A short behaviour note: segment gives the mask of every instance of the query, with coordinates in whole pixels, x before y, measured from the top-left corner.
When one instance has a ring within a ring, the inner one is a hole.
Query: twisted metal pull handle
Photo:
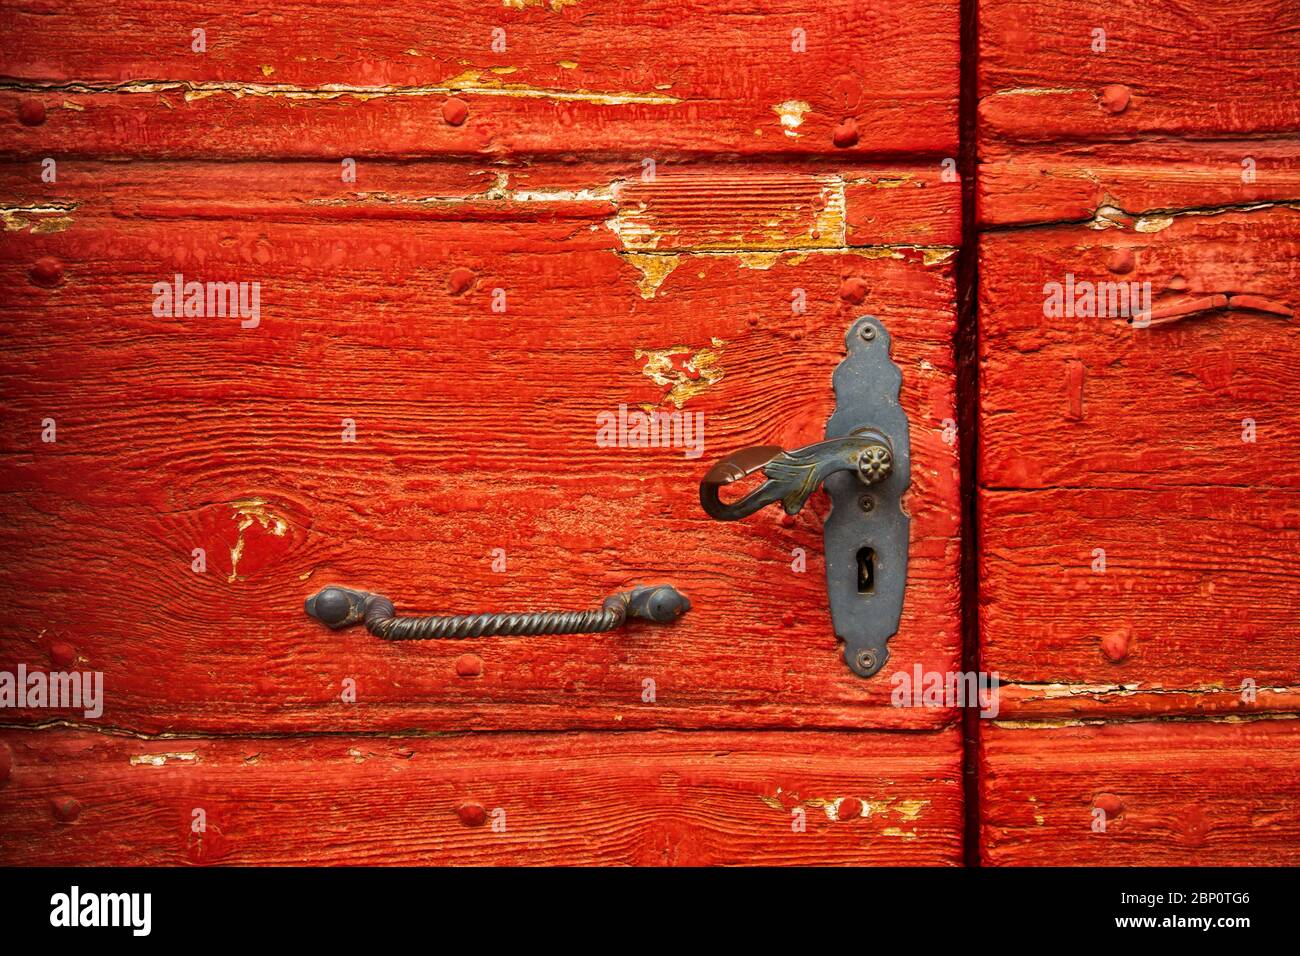
[[[551,611],[443,616],[438,615],[399,617],[392,601],[381,595],[338,586],[328,586],[305,600],[306,614],[337,630],[363,621],[372,634],[386,640],[460,639],[474,637],[606,632],[622,626],[628,617],[646,619],[658,623],[671,623],[691,608],[690,600],[670,585],[637,586],[606,598],[599,609],[583,611]]]

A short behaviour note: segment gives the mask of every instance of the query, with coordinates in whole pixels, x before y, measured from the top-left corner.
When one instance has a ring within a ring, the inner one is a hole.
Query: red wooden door
[[[1013,0],[983,0],[979,25],[979,643],[982,665],[1003,680],[999,720],[980,722],[980,855],[986,864],[1093,864],[1256,865],[1300,862],[1300,735],[1296,728],[1298,637],[1294,560],[1300,545],[1300,467],[1296,307],[1300,300],[1300,146],[1300,12],[1294,3],[1056,2],[1049,9]],[[1149,315],[1124,315],[1111,306],[1119,282],[1150,296]],[[1069,281],[1075,282],[1075,309],[1057,311],[1046,300]],[[1086,282],[1104,307],[1088,308]]]
[[[1296,340],[1300,181],[1300,22],[1294,3],[991,1],[961,4],[766,3],[512,2],[294,7],[274,13],[228,4],[5,4],[1,15],[0,136],[3,445],[0,592],[0,863],[1011,864],[1300,862],[1295,560],[1300,531]],[[701,512],[696,485],[711,463],[746,445],[800,446],[822,438],[847,327],[867,313],[889,327],[911,434],[910,563],[903,615],[887,671],[866,681],[845,668],[826,606],[820,493],[793,519],[774,509],[722,524]],[[330,631],[303,613],[303,599],[332,583],[381,592],[410,613],[585,608],[633,584],[663,582],[685,591],[693,608],[667,627],[638,622],[606,634],[386,642],[359,628]],[[894,692],[915,671],[944,678],[975,668],[1002,681],[996,709],[980,719],[948,699],[915,702]],[[187,314],[160,300],[176,280],[252,287],[242,315]],[[657,445],[602,441],[600,423],[630,412],[672,412],[698,428]],[[20,675],[85,675],[103,691],[77,708],[4,695]]]
[[[101,673],[103,712],[31,706],[8,713],[0,751],[0,859],[8,863],[960,863],[963,825],[962,743],[955,709],[893,707],[889,679],[861,680],[844,667],[825,608],[819,495],[799,517],[718,524],[701,513],[695,487],[710,462],[746,444],[802,445],[820,439],[848,324],[870,312],[890,327],[912,433],[911,574],[894,662],[947,673],[961,662],[954,338],[961,185],[946,173],[957,150],[958,2],[927,3],[904,18],[856,3],[748,5],[583,3],[337,5],[269,14],[229,4],[7,6],[0,106],[6,229],[0,251],[6,326],[1,671]],[[389,643],[358,629],[330,632],[303,614],[303,598],[331,583],[383,592],[407,610],[457,612],[591,606],[628,584],[673,582],[694,604],[679,623],[587,635]],[[704,446],[606,447],[596,440],[600,417],[627,407],[700,416]],[[259,283],[255,316],[173,316],[157,299],[178,274],[184,282]]]

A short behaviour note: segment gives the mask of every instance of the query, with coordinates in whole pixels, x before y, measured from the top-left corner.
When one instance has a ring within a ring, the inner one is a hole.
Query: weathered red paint
[[[127,14],[101,4],[5,9],[0,28],[23,39],[0,53],[0,184],[7,230],[0,257],[7,329],[0,383],[10,412],[0,430],[6,510],[0,588],[8,607],[0,667],[73,666],[105,673],[104,717],[45,711],[14,714],[18,767],[0,802],[0,859],[25,862],[958,863],[961,851],[961,753],[952,710],[891,707],[889,681],[862,682],[843,666],[826,609],[821,561],[822,495],[794,520],[774,511],[735,527],[702,514],[694,488],[712,460],[745,444],[804,445],[821,437],[845,328],[864,311],[882,316],[895,336],[913,445],[911,584],[894,655],[942,672],[958,662],[959,460],[943,429],[955,416],[955,275],[961,192],[938,158],[956,153],[957,0],[928,5],[900,28],[891,13],[851,3],[769,5],[759,25],[748,5],[584,2],[512,8],[465,3],[312,11],[285,47],[255,10],[157,3]],[[695,604],[680,623],[604,634],[390,645],[360,631],[330,632],[303,615],[302,598],[330,581],[381,591],[411,612],[583,607],[641,580],[675,582]],[[180,273],[197,281],[261,281],[261,324],[154,316],[150,289]],[[598,448],[595,416],[623,405],[705,414],[706,450]],[[307,801],[322,826],[309,835],[281,814]],[[210,826],[196,836],[190,816],[201,795]],[[42,419],[58,421],[58,442],[40,443]],[[44,157],[58,159],[57,183],[41,179]],[[194,26],[206,29],[206,52],[190,48]],[[343,418],[356,423],[357,442],[340,441]],[[75,729],[34,729],[56,717]]]
[[[1155,721],[1072,726],[1044,721],[1033,726],[984,728],[979,771],[982,811],[981,858],[986,865],[1058,865],[1293,866],[1300,862],[1300,818],[1295,797],[1300,778],[1300,740],[1290,720],[1263,720],[1241,723]]]
[[[1292,718],[1299,706],[1294,555],[1300,552],[1300,421],[1296,415],[1300,240],[1300,113],[1292,89],[1300,66],[1296,5],[1279,1],[1234,8],[1227,31],[1220,6],[1209,3],[986,0],[980,4],[978,220],[980,224],[978,534],[980,659],[1003,680],[1000,720],[982,723],[978,819],[981,859],[987,864],[1295,864],[1300,776]],[[1069,275],[1092,282],[1151,283],[1150,326],[1123,316],[1046,314],[1044,285]],[[1116,818],[1103,833],[1092,828],[1094,808]]]
[[[228,864],[689,865],[953,865],[960,860],[961,752],[957,735],[800,732],[667,732],[544,734],[474,734],[422,737],[324,737],[139,740],[83,730],[3,731],[14,753],[14,770],[0,801],[0,853],[7,862],[37,865],[83,860],[122,865]],[[57,820],[50,794],[81,804],[75,820]]]
[[[976,105],[973,222],[962,224],[958,155],[959,4],[822,3],[645,3],[395,4],[280,14],[294,40],[251,7],[152,2],[124,11],[76,0],[0,10],[0,153],[3,495],[0,666],[102,670],[108,695],[100,721],[57,710],[6,714],[0,753],[0,861],[8,863],[959,863],[966,818],[982,863],[1297,863],[1295,555],[1300,539],[1295,310],[1300,303],[1300,103],[1300,22],[1285,0],[1234,6],[1230,30],[1213,3],[983,0],[968,48]],[[773,512],[725,526],[699,513],[694,484],[713,458],[747,444],[799,445],[821,437],[845,327],[866,312],[890,326],[913,446],[910,583],[892,665],[948,673],[967,656],[1005,681],[996,720],[975,722],[965,759],[978,783],[964,800],[957,711],[893,706],[889,676],[862,682],[844,669],[829,626],[821,569],[821,494],[796,518]],[[330,581],[381,590],[411,612],[580,607],[642,579],[675,582],[695,603],[680,623],[598,635],[394,645],[306,619],[301,598]],[[197,280],[260,280],[261,326],[155,317],[149,290],[178,272]],[[705,413],[706,450],[598,448],[594,416],[622,405]],[[1153,284],[1152,323],[1043,314],[1043,284],[1066,277]],[[970,647],[961,646],[959,419],[979,427],[965,496],[976,496]],[[978,370],[957,409],[955,341],[978,331]],[[955,256],[979,234],[979,287],[959,284]],[[978,295],[978,326],[958,328],[957,303]],[[58,421],[58,443],[40,442],[44,419]]]

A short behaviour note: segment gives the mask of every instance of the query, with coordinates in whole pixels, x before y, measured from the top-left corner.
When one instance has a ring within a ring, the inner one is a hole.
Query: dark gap
[[[962,619],[962,670],[976,674],[980,669],[978,601],[978,520],[976,500],[979,406],[978,329],[978,230],[975,217],[978,164],[976,145],[978,98],[978,0],[961,0],[961,39],[958,166],[962,183],[962,242],[957,261],[957,332],[955,344],[957,373],[957,410],[962,498],[960,594]],[[966,866],[980,866],[981,812],[979,766],[980,720],[977,708],[962,708],[964,821],[963,852]]]
[[[857,551],[858,585],[858,592],[862,594],[874,594],[874,550],[869,547],[863,547]]]

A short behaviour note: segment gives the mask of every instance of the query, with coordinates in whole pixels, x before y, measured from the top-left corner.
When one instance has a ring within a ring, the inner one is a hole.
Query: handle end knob
[[[305,600],[305,610],[308,615],[333,629],[340,629],[356,623],[364,618],[367,599],[372,596],[367,592],[332,585],[323,589]]]
[[[685,595],[670,585],[636,587],[631,593],[628,611],[629,616],[646,619],[658,623],[671,623],[691,609],[691,602]]]

